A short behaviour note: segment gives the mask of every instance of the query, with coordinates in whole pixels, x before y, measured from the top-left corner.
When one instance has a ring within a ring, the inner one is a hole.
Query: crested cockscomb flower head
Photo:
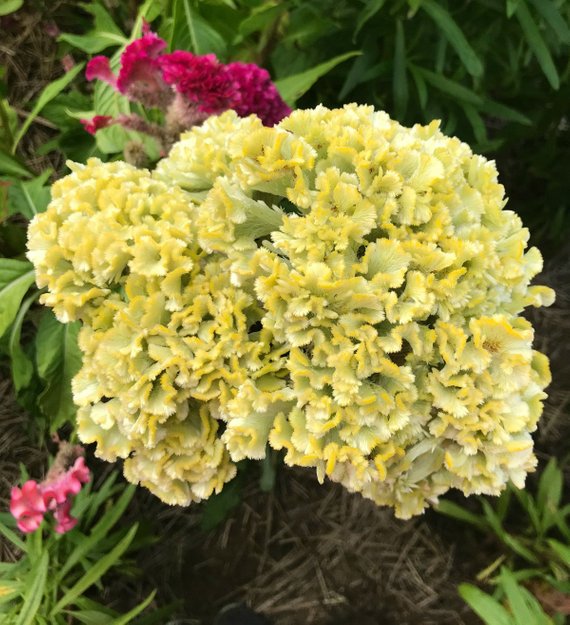
[[[237,101],[236,86],[231,76],[227,71],[226,66],[220,63],[213,54],[198,56],[186,51],[176,51],[170,54],[163,55],[160,59],[164,80],[175,88],[177,92],[183,95],[201,111],[210,114],[216,114],[233,107]]]
[[[266,126],[273,126],[291,113],[291,109],[282,99],[267,70],[250,63],[235,62],[227,65],[226,70],[235,85],[237,102],[231,107],[242,117],[255,113]]]
[[[117,80],[117,87],[118,91],[133,101],[137,101],[148,107],[165,108],[173,96],[172,90],[163,79],[160,63],[161,52],[166,48],[166,42],[154,33],[148,32],[140,38],[132,42],[125,50],[121,57],[121,67]]]

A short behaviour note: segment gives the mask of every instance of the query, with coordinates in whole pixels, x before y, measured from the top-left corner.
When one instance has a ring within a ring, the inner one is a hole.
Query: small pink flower
[[[56,533],[64,534],[74,528],[78,521],[78,520],[70,515],[71,505],[71,501],[69,500],[60,505],[54,512],[54,517],[57,523],[55,527]]]
[[[80,119],[81,124],[83,125],[85,130],[89,133],[93,135],[100,129],[105,128],[114,123],[113,118],[110,116],[97,115],[90,119]]]
[[[60,450],[45,480],[39,484],[33,480],[29,480],[20,488],[16,487],[12,488],[11,495],[10,512],[16,518],[18,528],[25,533],[33,532],[39,528],[47,510],[52,511],[57,524],[54,530],[59,533],[64,533],[72,529],[77,524],[77,519],[71,517],[70,513],[73,497],[78,494],[84,484],[90,481],[91,475],[83,457],[76,454],[84,452],[80,446],[73,446],[67,443],[60,443]],[[73,466],[65,469],[65,465],[74,460]]]
[[[11,494],[10,511],[17,521],[17,525],[20,530],[27,533],[37,530],[41,523],[46,510],[46,506],[39,486],[34,480],[29,480],[24,483],[21,489],[17,487],[12,487]]]
[[[108,57],[103,56],[96,56],[89,61],[86,68],[85,74],[88,81],[98,79],[110,84],[113,88],[117,88],[117,78],[111,70]]]
[[[175,88],[177,92],[183,95],[201,111],[206,113],[217,114],[232,107],[236,100],[236,87],[232,78],[226,71],[225,66],[219,63],[213,54],[198,56],[186,51],[176,51],[170,54],[162,55],[159,60],[162,68],[164,80]]]
[[[255,113],[262,121],[264,125],[273,126],[291,113],[291,108],[284,102],[266,70],[254,64],[235,62],[227,65],[227,71],[236,86],[237,101],[232,107],[240,117],[244,117]]]
[[[71,71],[71,70],[75,65],[75,61],[72,55],[71,54],[67,54],[62,58],[61,62],[64,69],[67,72]]]

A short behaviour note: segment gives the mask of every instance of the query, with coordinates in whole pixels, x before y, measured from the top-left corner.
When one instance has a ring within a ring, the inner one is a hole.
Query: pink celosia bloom
[[[168,84],[173,85],[177,92],[183,95],[201,111],[210,114],[216,114],[231,108],[236,101],[236,93],[234,81],[226,72],[226,67],[218,62],[214,54],[198,56],[186,51],[176,51],[170,54],[162,55],[159,60],[162,70],[164,79]]]
[[[78,521],[78,520],[70,515],[71,505],[71,501],[67,500],[56,508],[54,512],[54,517],[57,523],[55,527],[55,532],[62,534],[74,528]]]
[[[159,58],[160,54],[166,47],[166,42],[154,33],[148,32],[142,37],[129,44],[121,56],[121,67],[117,81],[117,87],[118,91],[132,100],[138,101],[147,106],[154,107],[162,107],[172,99],[173,95],[171,90],[163,79]]]
[[[73,497],[78,494],[84,484],[90,481],[91,475],[82,456],[76,457],[73,465],[66,470],[63,469],[65,453],[77,453],[71,445],[63,446],[45,480],[39,484],[33,480],[29,480],[20,488],[14,487],[11,492],[10,512],[16,518],[18,528],[25,533],[33,532],[40,526],[45,514],[48,510],[52,511],[57,524],[54,530],[59,533],[65,533],[76,525],[77,519],[71,517],[70,513]]]
[[[237,101],[232,107],[240,117],[244,117],[255,113],[262,121],[264,125],[273,126],[291,113],[291,108],[284,102],[272,81],[268,72],[264,69],[254,64],[235,62],[226,65],[226,70],[235,85]]]
[[[17,521],[18,528],[23,532],[28,533],[37,530],[41,523],[46,510],[46,506],[39,486],[34,480],[29,480],[24,483],[21,489],[17,487],[12,487],[11,494],[10,511]]]
[[[91,134],[94,135],[99,129],[107,127],[113,123],[114,123],[113,118],[110,116],[97,115],[90,119],[80,119],[80,121],[86,131]]]
[[[88,62],[85,73],[87,81],[91,81],[97,79],[101,80],[109,84],[115,88],[117,87],[117,78],[111,70],[108,57],[102,56],[96,56]]]

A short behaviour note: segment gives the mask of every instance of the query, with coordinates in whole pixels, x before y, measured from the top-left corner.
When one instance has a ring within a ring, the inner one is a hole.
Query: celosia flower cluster
[[[257,115],[268,126],[276,124],[291,112],[279,94],[267,71],[257,65],[238,62],[226,64],[220,63],[214,54],[199,55],[179,50],[169,53],[163,53],[167,43],[147,28],[142,37],[129,44],[121,56],[119,74],[115,75],[111,69],[109,59],[104,56],[97,56],[90,60],[86,69],[86,79],[91,80],[98,79],[107,83],[130,100],[151,108],[159,108],[165,112],[166,125],[163,131],[162,144],[169,145],[169,137],[202,122],[210,115],[233,109],[241,116]],[[92,134],[112,124],[119,124],[133,130],[125,121],[125,116],[115,117],[98,115],[88,120],[81,120],[86,130]],[[139,131],[156,135],[160,129],[139,117]],[[130,115],[131,123],[135,116]]]
[[[510,480],[520,487],[535,464],[531,434],[537,424],[550,375],[547,358],[532,349],[533,328],[520,314],[526,306],[550,305],[554,293],[546,287],[529,285],[543,264],[537,249],[526,249],[528,232],[506,203],[494,163],[472,153],[468,145],[440,133],[437,122],[407,129],[371,107],[350,105],[338,110],[298,110],[271,129],[255,117],[240,118],[231,110],[186,133],[153,173],[118,162],[71,165],[73,173],[54,185],[52,204],[29,227],[29,257],[36,266],[38,285],[49,290],[42,297],[63,323],[80,318],[83,367],[72,383],[81,440],[97,443],[97,454],[106,459],[125,458],[124,474],[170,503],[187,504],[219,491],[235,472],[235,461],[264,458],[268,446],[285,451],[286,464],[315,468],[319,480],[330,479],[381,504],[393,506],[400,517],[414,516],[452,487],[470,493],[498,494]]]
[[[25,533],[35,532],[40,526],[47,512],[51,512],[56,522],[55,529],[56,533],[65,533],[71,530],[77,523],[77,519],[70,515],[74,495],[80,492],[82,485],[90,481],[90,473],[82,456],[77,457],[71,467],[64,469],[64,458],[68,456],[70,451],[75,454],[78,449],[64,444],[62,448],[64,453],[59,454],[45,480],[39,483],[33,480],[26,481],[21,488],[13,487],[11,491],[10,511],[17,521],[18,528]]]

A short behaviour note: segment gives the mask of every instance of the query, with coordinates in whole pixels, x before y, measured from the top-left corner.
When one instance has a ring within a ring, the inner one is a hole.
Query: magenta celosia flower
[[[198,56],[186,51],[176,51],[170,54],[162,55],[159,60],[165,81],[174,87],[176,91],[184,96],[202,112],[213,114],[220,113],[232,107],[237,100],[235,84],[226,71],[226,66],[220,64],[213,54]]]
[[[226,65],[226,70],[234,83],[236,92],[236,101],[232,107],[241,118],[255,113],[262,121],[264,125],[273,126],[291,113],[291,108],[284,102],[266,70],[254,64],[234,62]]]
[[[163,108],[173,97],[172,90],[164,81],[159,60],[160,54],[166,47],[166,42],[155,34],[149,31],[140,38],[128,45],[121,57],[121,67],[117,80],[117,90],[130,99],[141,103],[146,106]]]
[[[80,121],[86,131],[91,134],[94,135],[99,129],[107,127],[113,123],[114,123],[113,118],[110,116],[97,115],[90,119],[80,119]]]
[[[110,67],[109,60],[106,56],[96,56],[89,61],[86,67],[85,75],[87,80],[90,81],[97,79],[101,80],[116,88],[117,84],[117,78],[113,73]]]
[[[54,512],[54,517],[56,521],[55,532],[62,534],[74,528],[78,521],[75,517],[72,517],[70,513],[71,507],[71,500],[66,500],[65,502],[57,507]]]
[[[38,529],[47,511],[52,511],[56,522],[55,532],[64,533],[75,527],[77,520],[70,513],[73,497],[78,494],[84,484],[90,481],[91,475],[82,456],[76,457],[73,465],[64,471],[64,466],[69,454],[76,454],[79,450],[82,454],[82,449],[63,443],[52,468],[43,482],[39,483],[29,479],[21,488],[14,487],[11,492],[10,512],[16,518],[18,528],[25,533],[30,533]]]
[[[17,521],[18,528],[23,532],[28,533],[37,530],[41,523],[47,508],[39,485],[34,480],[27,480],[21,488],[13,487],[11,491],[10,511]]]

